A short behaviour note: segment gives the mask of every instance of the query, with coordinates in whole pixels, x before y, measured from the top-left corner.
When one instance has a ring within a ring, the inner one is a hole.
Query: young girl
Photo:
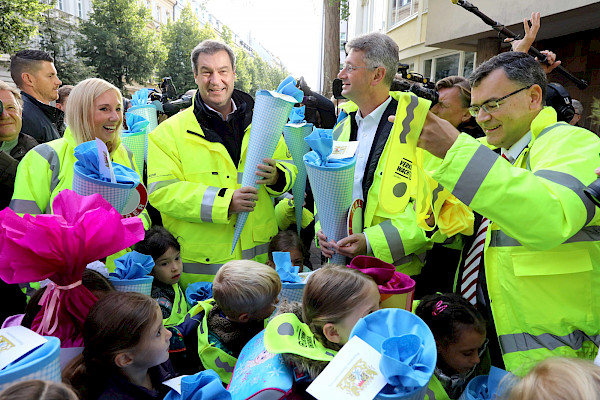
[[[303,323],[307,324],[317,340],[326,348],[337,351],[348,342],[351,330],[360,318],[379,310],[380,298],[378,287],[373,278],[357,270],[334,264],[328,264],[312,273],[304,289],[302,305],[296,303],[280,307],[281,312],[294,312]],[[306,373],[312,381],[324,369],[328,362],[315,360],[294,354],[287,353],[283,355],[285,361],[294,368],[297,374]]]
[[[162,226],[154,226],[146,232],[144,240],[135,245],[134,250],[146,255],[150,255],[153,259],[155,263],[152,273],[154,279],[152,284],[151,297],[157,300],[160,307],[165,326],[169,327],[174,326],[182,322],[188,310],[185,296],[178,283],[183,269],[183,265],[180,255],[180,245],[174,236]]]
[[[436,341],[438,356],[435,371],[428,388],[436,396],[428,398],[443,399],[456,399],[460,396],[469,380],[473,377],[475,368],[479,363],[481,356],[485,350],[487,342],[486,335],[485,321],[479,312],[466,300],[458,294],[449,293],[425,296],[420,302],[415,312],[430,328]]]
[[[64,384],[50,381],[34,380],[27,380],[12,385],[0,393],[0,400],[78,400],[78,398],[71,388]]]
[[[148,296],[132,292],[112,292],[100,299],[92,308],[84,324],[84,352],[69,364],[63,374],[63,381],[72,385],[79,393],[82,400],[135,399],[162,399],[170,389],[160,383],[175,376],[170,364],[168,351],[171,334],[162,324],[162,314],[155,300]]]
[[[304,244],[295,231],[283,230],[278,233],[277,235],[272,238],[268,248],[268,261],[265,263],[275,269],[275,265],[273,259],[273,252],[289,252],[291,257],[292,265],[300,267],[300,272],[302,272],[304,264],[304,253],[305,251]]]

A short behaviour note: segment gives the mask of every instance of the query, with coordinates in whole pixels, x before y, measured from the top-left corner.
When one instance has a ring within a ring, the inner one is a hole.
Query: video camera
[[[181,110],[190,107],[192,104],[192,96],[188,95],[177,95],[177,91],[174,85],[171,77],[163,77],[160,86],[162,94],[159,100],[162,105],[162,112],[170,117],[176,114]]]
[[[420,74],[413,72],[408,72],[409,65],[400,63],[398,63],[398,68],[397,72],[402,76],[402,79],[394,79],[390,87],[390,91],[398,91],[411,92],[419,97],[432,101],[431,107],[439,101],[439,95],[435,88],[435,84]],[[342,89],[342,84],[341,79],[337,78],[333,80],[332,88],[334,98],[339,99],[346,99],[341,93]]]
[[[297,87],[302,90],[304,95],[302,103],[305,107],[305,120],[319,128],[332,129],[336,122],[335,108],[332,102],[324,96],[311,90],[311,89],[302,76],[297,81]]]

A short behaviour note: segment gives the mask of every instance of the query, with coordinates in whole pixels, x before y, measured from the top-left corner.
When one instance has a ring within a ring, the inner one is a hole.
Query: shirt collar
[[[501,150],[501,154],[505,155],[508,160],[512,163],[518,158],[521,153],[527,146],[531,140],[532,136],[531,131],[528,131],[524,136],[515,143],[508,149],[502,148]]]
[[[206,102],[204,103],[207,108],[213,111],[222,116],[223,119],[226,120],[230,117],[229,116],[233,114],[237,109],[237,107],[233,99],[231,99],[232,109],[232,111],[226,116],[223,115],[223,114],[209,106]]]
[[[358,126],[359,125],[361,124],[363,120],[368,119],[372,119],[377,122],[381,119],[381,117],[387,107],[390,103],[392,99],[390,95],[383,103],[370,113],[366,116],[363,118],[360,111],[361,110],[357,111],[355,118]]]

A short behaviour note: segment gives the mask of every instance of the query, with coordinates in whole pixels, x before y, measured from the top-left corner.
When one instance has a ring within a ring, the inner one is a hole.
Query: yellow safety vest
[[[540,360],[553,356],[562,356],[595,359],[600,341],[600,298],[595,291],[600,285],[600,215],[582,190],[598,177],[593,173],[599,162],[600,138],[585,129],[557,122],[556,112],[547,106],[535,118],[530,127],[532,139],[513,165],[465,133],[459,136],[433,177],[463,202],[492,221],[487,231],[484,250],[485,269],[491,308],[506,369],[518,375],[523,375]]]
[[[185,295],[182,290],[178,283],[172,285],[175,292],[175,296],[172,309],[171,314],[168,318],[162,320],[165,327],[170,327],[178,325],[183,322],[188,311],[188,308]]]

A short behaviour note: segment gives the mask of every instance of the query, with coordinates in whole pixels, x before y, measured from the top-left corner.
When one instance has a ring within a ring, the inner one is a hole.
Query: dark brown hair
[[[92,398],[103,390],[107,377],[119,371],[114,361],[118,353],[135,347],[140,341],[145,331],[156,322],[158,303],[148,295],[132,292],[112,292],[100,299],[92,308],[85,322],[83,331],[84,347],[83,353],[72,361],[65,369],[63,373],[63,381],[72,385],[80,394],[83,399]]]

